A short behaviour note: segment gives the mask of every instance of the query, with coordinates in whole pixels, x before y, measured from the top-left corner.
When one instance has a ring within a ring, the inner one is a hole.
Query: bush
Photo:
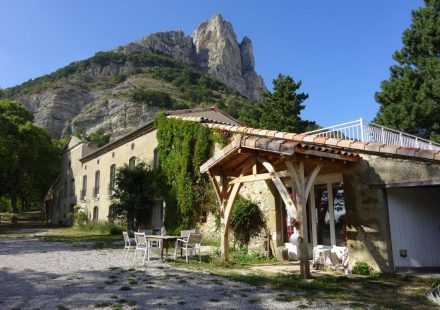
[[[88,215],[86,212],[80,211],[74,214],[74,223],[76,226],[83,227],[87,224],[88,220],[89,220]]]
[[[261,212],[258,206],[251,201],[242,197],[239,197],[236,202],[231,218],[231,224],[234,230],[235,236],[236,234],[236,239],[240,240],[241,245],[247,245],[250,239],[254,234],[258,234],[264,226],[264,220],[262,216]]]
[[[372,274],[373,269],[365,262],[356,262],[352,270],[352,273],[355,274],[367,276]]]
[[[161,91],[149,90],[140,89],[136,89],[131,91],[129,95],[132,100],[138,103],[146,104],[150,106],[153,106],[165,108],[171,108],[174,103],[173,99],[171,98],[169,94]]]
[[[250,253],[247,246],[243,246],[238,250],[232,251],[231,254],[231,258],[235,263],[240,264],[258,263],[266,260],[266,259],[265,255],[261,253],[255,252]]]

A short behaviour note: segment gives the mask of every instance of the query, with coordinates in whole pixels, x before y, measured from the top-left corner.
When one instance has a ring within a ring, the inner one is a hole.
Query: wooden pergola
[[[279,139],[237,134],[232,142],[201,166],[201,172],[209,175],[221,206],[221,242],[222,256],[226,262],[229,258],[229,248],[228,231],[234,204],[242,185],[248,182],[265,181],[269,188],[275,188],[283,201],[289,216],[293,220],[291,224],[298,230],[299,236],[298,240],[300,253],[301,276],[305,278],[311,277],[308,248],[307,202],[316,179],[319,174],[330,174],[350,168],[352,164],[360,160],[358,155],[337,147],[331,147],[314,143],[295,142],[290,140]],[[292,185],[293,191],[289,191],[290,186],[286,186],[286,183]]]

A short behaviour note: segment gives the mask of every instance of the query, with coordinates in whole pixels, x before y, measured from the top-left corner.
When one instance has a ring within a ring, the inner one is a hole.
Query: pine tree
[[[425,5],[417,10],[412,11],[412,24],[403,34],[403,49],[394,53],[393,59],[398,63],[390,67],[391,77],[381,83],[381,91],[375,94],[376,101],[381,105],[375,119],[377,123],[435,141],[440,142],[440,0],[425,0]]]
[[[317,128],[314,122],[302,120],[300,117],[301,112],[306,106],[302,103],[307,99],[309,95],[304,93],[296,93],[301,86],[301,81],[295,82],[292,77],[279,74],[277,78],[273,80],[273,92],[268,92],[262,93],[266,100],[266,101],[261,107],[262,112],[259,124],[260,128],[296,133],[300,133]]]

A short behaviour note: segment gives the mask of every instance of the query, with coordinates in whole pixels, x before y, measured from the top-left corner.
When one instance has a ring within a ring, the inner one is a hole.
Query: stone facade
[[[391,249],[392,248],[386,195],[386,187],[405,187],[405,182],[410,187],[419,186],[431,181],[440,181],[440,165],[437,163],[363,154],[362,159],[356,166],[344,173],[345,204],[347,212],[346,218],[349,255],[351,267],[358,261],[366,262],[375,269],[384,272],[394,272]]]

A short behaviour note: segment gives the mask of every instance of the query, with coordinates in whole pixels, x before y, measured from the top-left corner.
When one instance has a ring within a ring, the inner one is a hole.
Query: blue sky
[[[302,80],[302,91],[309,93],[310,97],[302,114],[303,118],[313,120],[324,126],[345,122],[362,117],[371,120],[379,109],[373,94],[380,89],[380,82],[389,77],[389,67],[393,62],[391,54],[402,46],[401,37],[403,32],[411,23],[411,11],[423,5],[423,0],[360,0],[246,1],[207,1],[197,0],[177,1],[53,0],[0,0],[0,87],[5,88],[53,71],[73,61],[89,57],[98,51],[111,49],[154,32],[181,29],[188,35],[203,21],[218,13],[233,24],[239,41],[245,34],[253,40],[257,71],[270,89],[272,80],[279,73],[291,75],[296,80]]]

